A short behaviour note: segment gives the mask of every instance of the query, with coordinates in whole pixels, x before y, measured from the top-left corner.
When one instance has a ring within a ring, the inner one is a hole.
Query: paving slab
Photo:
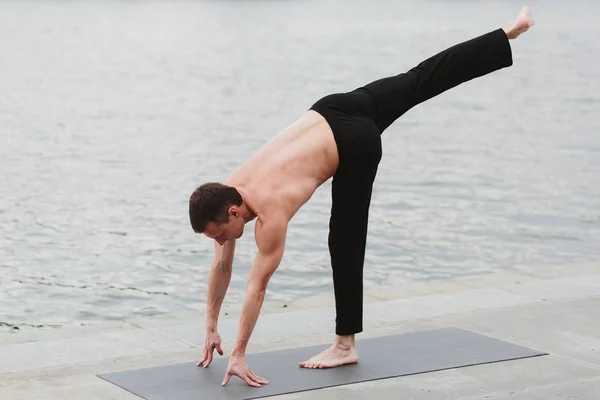
[[[439,323],[453,325],[506,340],[516,342],[531,347],[540,348],[553,354],[577,360],[582,364],[586,363],[599,369],[600,375],[600,295],[586,298],[544,302],[517,306],[494,310],[481,310],[461,315],[444,316],[435,320]]]
[[[90,375],[77,375],[55,378],[52,383],[40,382],[34,380],[27,382],[23,385],[10,387],[10,397],[5,398],[8,400],[36,400],[67,399],[104,400],[108,399],[117,400],[141,400],[141,398],[114,385],[107,385],[103,382],[99,382],[97,377]]]
[[[475,310],[501,308],[514,305],[534,302],[539,300],[535,298],[490,288],[491,289],[476,289],[459,292],[447,293],[382,302],[365,304],[364,309],[364,317],[366,321],[400,321],[421,318],[427,318],[440,315],[469,312]]]
[[[122,330],[128,330],[135,327],[123,321],[104,321],[100,323],[94,323],[57,328],[46,328],[33,330],[11,330],[4,334],[0,334],[0,350],[2,346],[23,343],[29,343],[44,340],[54,340],[79,337],[102,333],[113,333]]]
[[[512,390],[501,393],[497,393],[487,398],[492,398],[495,400],[547,400],[551,399],[562,400],[595,400],[600,399],[600,378],[589,380],[585,380],[562,383],[555,385],[533,388],[517,391]],[[476,400],[476,398],[472,398],[467,400]]]
[[[189,348],[190,346],[177,339],[155,330],[148,330],[136,329],[122,332],[121,331],[77,338],[72,338],[16,344],[2,347],[1,354],[0,373],[58,366],[65,364],[74,364],[94,360],[101,360],[126,356],[131,356],[159,350],[177,350]]]
[[[576,298],[589,296],[600,295],[600,275],[588,275],[569,278],[541,281],[530,282],[521,284],[514,284],[502,287],[506,291],[522,294],[526,296],[535,297],[545,300],[556,299]]]

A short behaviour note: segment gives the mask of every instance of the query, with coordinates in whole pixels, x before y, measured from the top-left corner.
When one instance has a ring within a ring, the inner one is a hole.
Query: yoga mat
[[[270,384],[257,388],[251,387],[235,375],[225,387],[221,386],[228,362],[228,357],[222,357],[215,353],[216,357],[208,368],[195,367],[197,360],[186,363],[104,374],[98,376],[147,400],[202,400],[206,399],[233,400],[245,400],[374,380],[502,361],[545,355],[546,353],[453,327],[357,340],[359,363],[331,369],[306,369],[298,367],[299,362],[306,360],[330,346],[324,345],[248,354],[246,358],[249,366],[255,374],[268,380]]]

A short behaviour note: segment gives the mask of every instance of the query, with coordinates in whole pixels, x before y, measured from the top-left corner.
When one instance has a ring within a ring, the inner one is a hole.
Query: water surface
[[[324,1],[69,2],[0,2],[0,172],[0,322],[23,329],[45,325],[60,326],[204,308],[213,243],[190,230],[187,214],[188,195],[201,182],[224,179],[256,150],[325,94],[352,89],[381,77],[406,71],[423,59],[451,45],[502,26],[515,17],[522,4],[510,1]],[[600,258],[600,142],[599,129],[600,57],[598,3],[545,1],[531,4],[537,23],[533,30],[513,43],[514,66],[457,88],[411,110],[384,134],[384,154],[374,192],[365,273],[365,289],[523,268],[539,269]],[[327,182],[291,222],[285,257],[270,285],[267,301],[288,301],[332,291],[327,240],[330,187]],[[227,305],[243,299],[246,278],[256,252],[252,234],[239,241]]]

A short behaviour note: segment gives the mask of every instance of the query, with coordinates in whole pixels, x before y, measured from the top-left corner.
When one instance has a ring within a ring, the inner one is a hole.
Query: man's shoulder
[[[256,229],[266,230],[270,231],[274,230],[278,230],[287,226],[289,222],[289,219],[285,212],[283,208],[280,210],[271,210],[268,212],[260,212],[257,216]]]
[[[285,241],[289,219],[288,220],[283,213],[272,213],[267,216],[259,217],[255,226],[255,239],[258,247],[269,248],[276,246],[282,245]]]

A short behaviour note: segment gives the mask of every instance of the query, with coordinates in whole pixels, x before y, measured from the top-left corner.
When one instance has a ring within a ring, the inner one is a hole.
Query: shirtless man
[[[303,115],[265,145],[224,183],[209,182],[200,186],[192,193],[189,203],[190,222],[194,231],[215,240],[215,255],[208,282],[206,340],[203,356],[197,365],[209,367],[215,350],[223,356],[217,325],[220,308],[230,281],[236,240],[242,236],[245,224],[256,218],[255,236],[258,252],[250,272],[237,335],[222,385],[226,385],[232,375],[238,376],[249,385],[257,387],[268,382],[251,371],[245,357],[247,346],[262,306],[269,280],[278,267],[283,255],[289,221],[323,183],[332,178],[332,203],[328,242],[332,266],[336,309],[335,341],[330,348],[299,365],[306,368],[328,368],[359,362],[354,335],[362,332],[363,270],[369,208],[373,183],[382,154],[381,135],[385,129],[403,114],[416,105],[462,83],[512,65],[512,51],[509,42],[528,30],[533,24],[529,10],[525,6],[513,23],[444,50],[403,74],[377,80],[350,92],[333,94],[320,99]]]

